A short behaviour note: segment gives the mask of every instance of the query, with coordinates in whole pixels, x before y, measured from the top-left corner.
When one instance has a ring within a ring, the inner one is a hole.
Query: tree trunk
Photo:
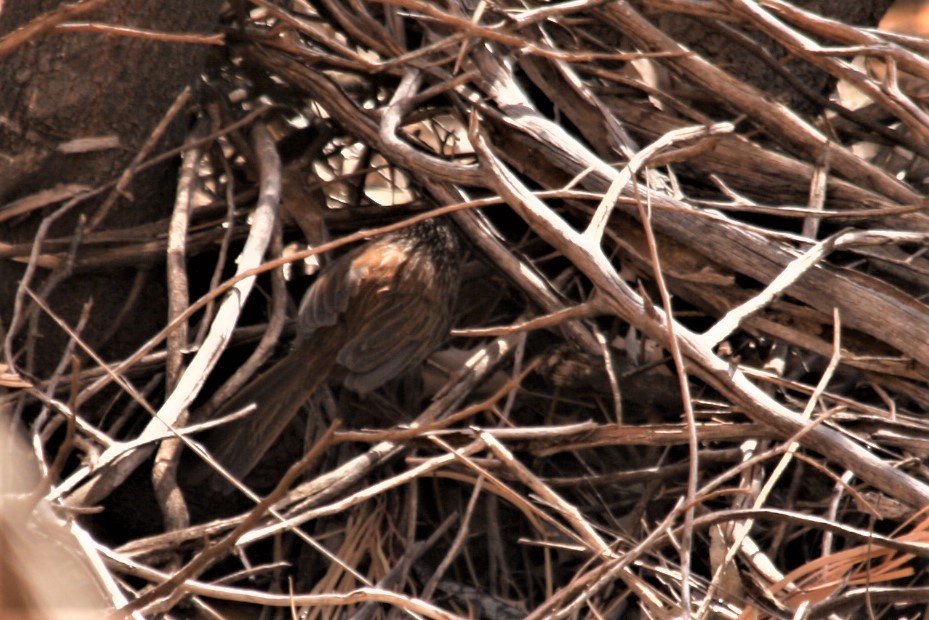
[[[118,180],[182,90],[193,85],[203,69],[210,45],[172,42],[86,31],[63,30],[59,27],[36,34],[0,62],[0,133],[0,203],[8,204],[43,191],[79,186],[99,188]],[[82,336],[107,357],[123,355],[164,324],[163,276],[150,272],[133,304],[123,312],[131,321],[123,329],[112,322],[125,307],[129,290],[139,267],[71,274],[55,287],[48,300],[53,311],[74,327],[85,302],[93,299],[93,311]],[[171,209],[177,162],[169,160],[136,174],[105,217],[98,214],[111,188],[69,210],[50,227],[47,238],[69,239],[101,230],[115,230],[157,220]],[[93,1],[101,8],[72,17],[73,21],[141,28],[160,32],[215,34],[221,0],[145,2],[134,0]],[[36,237],[41,221],[68,203],[65,199],[5,221],[0,212],[0,244],[28,244]],[[41,318],[31,371],[43,377],[57,364],[68,336],[45,317]],[[64,4],[54,0],[6,0],[0,15],[0,35],[5,35]],[[24,272],[24,262],[0,260],[0,318],[5,329],[10,326],[16,290]],[[155,154],[180,144],[187,123],[182,111],[150,153]],[[45,268],[28,283],[33,291],[41,289],[53,273]],[[27,331],[21,327],[17,334],[17,348],[24,344]],[[103,139],[87,148],[74,140]]]

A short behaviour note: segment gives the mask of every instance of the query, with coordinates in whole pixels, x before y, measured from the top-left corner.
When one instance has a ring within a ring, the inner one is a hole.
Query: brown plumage
[[[303,404],[335,370],[346,388],[366,394],[424,360],[447,337],[460,278],[460,251],[457,233],[445,218],[434,218],[375,239],[346,253],[323,269],[301,302],[297,324],[298,337],[293,351],[247,385],[217,411],[214,417],[230,414],[254,403],[258,409],[241,421],[235,421],[208,433],[204,443],[212,455],[238,478],[246,476],[285,429]],[[196,482],[211,471],[201,465],[192,480]]]

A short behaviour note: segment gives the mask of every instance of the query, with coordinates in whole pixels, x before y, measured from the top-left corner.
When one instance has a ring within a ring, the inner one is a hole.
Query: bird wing
[[[347,387],[359,392],[368,392],[378,387],[424,359],[429,353],[440,345],[448,330],[448,321],[442,316],[447,313],[434,304],[426,303],[422,295],[396,293],[385,296],[356,333],[349,339],[339,352],[336,359],[349,373],[344,382]],[[397,333],[403,333],[404,337],[398,338]]]
[[[344,384],[359,393],[371,391],[422,360],[441,343],[448,331],[450,320],[450,300],[436,297],[447,292],[448,286],[434,287],[435,269],[430,262],[416,259],[417,253],[388,235],[339,258],[322,273],[305,296],[300,306],[300,330],[303,341],[318,328],[339,323],[353,327],[336,356],[336,361],[348,371]]]
[[[447,286],[435,287],[431,281],[435,274],[430,263],[417,261],[415,253],[391,243],[377,253],[367,253],[353,262],[354,275],[365,283],[355,290],[346,313],[346,322],[356,328],[337,355],[337,362],[349,371],[344,383],[348,388],[361,392],[371,391],[422,360],[443,341],[448,331],[450,320],[450,300],[436,297],[448,290]]]
[[[347,310],[351,299],[356,293],[365,274],[353,264],[367,247],[362,245],[341,256],[326,267],[319,275],[302,299],[298,313],[298,332],[303,340],[310,336],[317,328],[334,325]]]

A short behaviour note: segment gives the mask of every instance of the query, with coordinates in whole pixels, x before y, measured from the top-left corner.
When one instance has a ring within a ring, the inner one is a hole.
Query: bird
[[[229,473],[241,480],[249,473],[284,431],[304,403],[331,376],[341,378],[342,386],[364,395],[419,364],[440,346],[449,333],[461,277],[461,243],[458,231],[447,217],[438,215],[373,239],[341,256],[323,268],[300,302],[297,318],[297,336],[292,350],[273,366],[248,383],[210,416],[214,419],[240,411],[254,404],[255,412],[209,431],[202,444]],[[214,489],[225,486],[202,460],[188,480],[196,484],[213,474]]]

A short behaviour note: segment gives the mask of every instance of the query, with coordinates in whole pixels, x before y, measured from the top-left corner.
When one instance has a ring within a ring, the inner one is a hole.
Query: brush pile
[[[49,464],[48,499],[71,510],[101,504],[105,511],[77,519],[97,540],[86,551],[99,557],[114,600],[143,615],[255,617],[257,606],[302,618],[481,618],[824,617],[923,609],[929,596],[924,568],[929,442],[929,270],[926,186],[929,181],[928,42],[853,24],[876,23],[842,4],[832,19],[780,0],[522,3],[325,0],[318,2],[233,1],[222,57],[205,79],[203,107],[180,164],[178,208],[155,236],[166,258],[171,314],[165,333],[127,360],[63,370],[57,380],[86,402],[129,376],[156,418],[122,398],[107,417],[68,418],[68,398],[49,399],[33,440],[82,457]],[[246,483],[255,494],[222,495],[183,481],[197,431],[180,438],[171,432],[195,425],[289,346],[295,304],[319,263],[387,227],[448,212],[468,245],[452,335],[421,369],[363,398],[333,383],[318,392],[295,423]],[[90,248],[81,257],[103,263],[152,245],[142,231],[135,239]],[[65,442],[49,425],[71,419]],[[28,404],[36,392],[19,388],[13,396]]]

